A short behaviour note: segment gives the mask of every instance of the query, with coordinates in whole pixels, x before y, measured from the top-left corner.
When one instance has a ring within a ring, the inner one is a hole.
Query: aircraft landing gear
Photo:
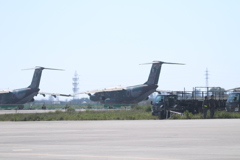
[[[114,109],[114,106],[112,105],[106,105],[105,103],[104,108],[107,109]]]
[[[18,105],[18,109],[20,110],[24,108],[24,105]]]
[[[131,109],[135,108],[136,105],[131,105]]]
[[[43,104],[42,109],[45,110],[46,108],[45,104],[44,106]]]

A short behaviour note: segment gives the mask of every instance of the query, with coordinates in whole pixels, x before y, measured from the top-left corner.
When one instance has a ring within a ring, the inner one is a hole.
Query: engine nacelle
[[[105,104],[114,104],[114,100],[113,102],[110,98],[106,98],[104,101]]]

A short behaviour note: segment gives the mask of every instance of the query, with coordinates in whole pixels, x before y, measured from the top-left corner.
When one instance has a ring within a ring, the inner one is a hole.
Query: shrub
[[[151,106],[150,105],[146,106],[143,106],[137,105],[132,109],[134,110],[147,112],[151,112]]]
[[[146,111],[144,112],[151,112],[152,110],[152,106],[148,105],[149,106],[146,106],[144,110]]]
[[[169,118],[172,119],[181,119],[182,117],[182,116],[178,114],[174,114]]]
[[[75,109],[71,107],[67,109],[66,112],[71,113],[75,112]]]
[[[132,108],[135,110],[143,110],[143,106],[142,106],[137,105]]]
[[[64,113],[60,110],[56,110],[55,113],[57,114],[59,114]]]
[[[193,118],[193,114],[187,110],[184,112],[184,117],[187,119],[192,119]]]

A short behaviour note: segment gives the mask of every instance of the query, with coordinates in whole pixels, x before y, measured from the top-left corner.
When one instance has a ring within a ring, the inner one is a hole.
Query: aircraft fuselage
[[[144,100],[147,100],[149,95],[156,91],[156,88],[159,86],[155,84],[149,85],[145,84],[141,84],[143,85],[130,86],[123,90],[114,91],[108,92],[98,92],[90,96],[90,100],[95,101],[97,101],[103,104],[136,104]]]
[[[22,89],[18,89],[12,90],[12,91],[8,93],[4,93],[0,94],[0,104],[24,104],[28,102],[30,102],[34,99],[32,98],[37,95],[39,90],[40,89],[23,88]]]

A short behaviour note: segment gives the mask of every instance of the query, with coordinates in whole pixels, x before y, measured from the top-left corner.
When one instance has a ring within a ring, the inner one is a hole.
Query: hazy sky
[[[196,86],[205,86],[205,69],[209,69],[209,86],[220,86],[226,89],[240,87],[240,74],[239,70],[240,50],[240,1],[236,0],[144,0],[108,0],[90,0],[86,1],[76,0],[65,1],[55,0],[8,0],[0,0],[0,54],[1,58],[0,69],[0,89],[13,89],[27,87],[31,82],[33,71],[21,71],[21,69],[39,66],[65,69],[65,71],[43,71],[40,87],[41,91],[59,93],[72,93],[72,78],[76,70],[80,76],[79,87],[81,92],[89,90],[101,89],[119,85],[126,86],[144,83],[147,79],[151,65],[138,65],[142,63],[151,62],[155,60],[184,63],[186,66],[168,65],[163,65],[159,83],[159,89],[170,90],[191,90]]]

